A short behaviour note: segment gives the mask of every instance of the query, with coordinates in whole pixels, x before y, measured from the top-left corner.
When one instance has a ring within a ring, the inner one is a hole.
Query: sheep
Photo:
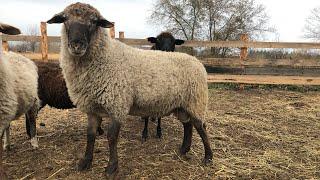
[[[47,23],[63,23],[61,33],[60,65],[64,76],[70,97],[79,110],[87,114],[88,121],[87,134],[87,144],[85,154],[78,164],[78,170],[82,171],[91,168],[92,164],[94,145],[96,136],[97,118],[102,117],[110,117],[111,119],[107,132],[109,148],[109,161],[106,170],[106,175],[111,178],[116,176],[119,169],[117,148],[119,132],[121,125],[128,115],[144,117],[150,116],[160,117],[174,112],[184,127],[184,137],[180,152],[183,156],[190,150],[192,135],[192,128],[195,127],[202,139],[205,151],[204,164],[212,163],[212,153],[204,122],[208,100],[207,74],[201,62],[196,58],[186,54],[138,49],[131,47],[111,38],[104,28],[110,28],[114,25],[105,19],[98,10],[88,4],[76,3],[68,6],[61,12],[53,16]]]
[[[9,130],[10,122],[19,118],[23,114],[29,111],[31,115],[34,115],[38,108],[39,104],[39,100],[37,94],[37,68],[34,63],[30,60],[20,55],[16,54],[12,52],[6,52],[0,55],[0,123],[0,131],[1,139],[5,134],[4,144],[4,148],[8,149],[10,145],[9,138]],[[20,34],[20,29],[4,24],[0,23],[0,32],[10,34]],[[4,171],[2,165],[2,153],[3,149],[0,146],[0,179],[7,179],[6,173]],[[39,146],[38,145],[37,138],[34,136],[37,134],[32,134],[31,144],[35,147]],[[2,139],[0,141],[2,147]],[[3,49],[0,49],[1,54]]]
[[[158,50],[170,52],[174,52],[175,50],[175,45],[180,45],[184,44],[185,41],[184,40],[176,39],[174,37],[171,33],[167,32],[163,32],[156,37],[148,37],[147,39],[150,43],[154,43],[155,45],[150,49],[154,50]]]
[[[55,108],[60,109],[71,109],[75,107],[69,97],[65,81],[62,74],[62,71],[58,63],[53,62],[34,61],[38,69],[38,94],[40,101],[40,105],[39,112],[44,106],[48,105]],[[34,116],[29,112],[25,114],[26,119],[26,123],[27,135],[30,137],[32,133],[31,130],[35,130],[36,126],[36,120]],[[98,134],[101,135],[105,132],[103,130],[99,125],[98,130]],[[98,122],[101,123],[102,119]]]
[[[182,45],[184,42],[184,40],[176,39],[174,37],[171,33],[167,32],[162,32],[156,37],[148,37],[147,39],[150,43],[154,43],[155,45],[151,47],[151,50],[158,50],[170,52],[174,52],[175,50],[175,45]],[[142,138],[143,142],[146,141],[146,140],[148,136],[148,125],[149,117],[143,117],[144,122],[145,120],[145,124],[144,128],[142,132]],[[152,118],[155,119],[158,121],[157,128],[157,132],[156,136],[159,138],[163,137],[162,136],[161,119],[161,117],[156,117],[158,118]]]

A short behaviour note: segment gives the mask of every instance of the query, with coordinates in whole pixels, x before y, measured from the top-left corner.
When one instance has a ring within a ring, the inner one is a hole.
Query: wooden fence
[[[298,60],[286,59],[248,59],[248,48],[279,48],[302,49],[320,49],[320,43],[305,43],[283,42],[260,42],[250,41],[247,35],[241,35],[240,41],[188,41],[181,46],[188,47],[215,47],[238,48],[240,49],[240,53],[239,58],[199,58],[206,67],[207,71],[209,72],[208,81],[214,83],[223,83],[225,82],[245,84],[276,84],[299,85],[320,85],[320,60],[308,60],[302,59]],[[11,35],[1,35],[3,48],[4,51],[8,50],[8,41],[17,41],[40,42],[41,46],[41,54],[29,53],[21,53],[31,59],[41,59],[45,61],[58,59],[60,55],[48,52],[48,44],[54,42],[60,42],[60,36],[47,36],[47,24],[43,22],[41,24],[41,36]],[[118,40],[132,46],[150,46],[153,45],[145,39],[134,39],[124,38],[124,32],[119,32],[119,36]],[[115,38],[115,30],[113,27],[110,31],[111,37]]]

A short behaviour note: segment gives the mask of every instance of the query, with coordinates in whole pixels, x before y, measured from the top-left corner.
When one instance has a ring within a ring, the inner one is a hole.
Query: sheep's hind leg
[[[213,162],[212,161],[213,155],[209,140],[208,139],[207,133],[206,130],[205,125],[201,120],[193,118],[192,121],[194,127],[195,127],[203,142],[205,151],[205,156],[203,162],[206,165],[208,165]]]
[[[142,132],[142,142],[146,142],[146,141],[148,137],[148,127],[149,117],[144,117],[141,119],[143,119],[145,123],[144,128]]]
[[[184,156],[190,151],[192,140],[192,135],[193,127],[191,123],[192,122],[186,122],[188,123],[183,123],[184,131],[184,135],[183,142],[180,149],[180,154]]]
[[[92,166],[93,155],[94,147],[96,136],[97,129],[99,117],[95,115],[91,114],[87,114],[88,121],[87,132],[87,142],[86,149],[85,153],[84,158],[81,159],[78,164],[78,170],[81,171],[90,169]]]
[[[160,118],[156,118],[158,119],[157,132],[157,137],[160,138],[162,137],[162,133],[161,122],[161,118],[159,117]]]
[[[104,133],[104,131],[101,126],[102,121],[102,117],[98,117],[98,123],[97,132],[99,136],[103,135]]]
[[[30,125],[30,120],[27,113],[25,114],[25,118],[26,120],[25,121],[26,125],[25,123],[26,127],[26,131],[29,138],[31,138]]]
[[[117,146],[119,133],[121,125],[119,119],[112,118],[112,121],[108,129],[107,134],[108,141],[109,145],[109,161],[108,165],[106,169],[106,175],[111,179],[112,179],[117,175],[118,169],[118,159]]]

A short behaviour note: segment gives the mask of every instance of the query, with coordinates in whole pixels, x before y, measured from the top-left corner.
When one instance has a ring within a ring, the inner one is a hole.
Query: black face
[[[71,54],[75,56],[83,56],[86,52],[91,40],[91,37],[97,29],[97,26],[94,24],[87,25],[82,23],[76,22],[66,22],[65,25],[65,27],[68,39],[68,49]]]
[[[158,39],[157,43],[155,44],[156,50],[158,50],[170,52],[174,52],[175,48],[175,43],[174,39],[173,39],[166,37],[167,38],[163,37],[165,38]]]
[[[167,36],[165,37],[161,35],[160,34],[157,38],[153,37],[149,37],[148,40],[149,42],[154,43],[155,43],[154,50],[158,50],[170,52],[174,52],[175,50],[175,45],[180,45],[184,43],[184,41],[179,39],[177,40],[171,36]]]
[[[108,28],[113,27],[112,23],[104,19],[103,17],[94,15],[87,15],[83,17],[81,16],[87,13],[76,9],[74,13],[68,16],[63,12],[54,16],[53,18],[48,21],[49,24],[54,23],[64,23],[65,28],[68,40],[68,50],[71,55],[79,57],[83,56],[86,52],[93,37],[100,27]]]

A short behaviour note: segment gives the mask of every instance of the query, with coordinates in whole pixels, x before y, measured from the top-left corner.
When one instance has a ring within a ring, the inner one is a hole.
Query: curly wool
[[[147,50],[142,50],[131,47],[109,37],[105,30],[101,28],[97,30],[85,55],[81,57],[75,57],[69,54],[66,31],[63,25],[61,37],[62,41],[60,62],[71,99],[78,108],[82,111],[88,113],[96,114],[100,116],[111,116],[120,120],[124,118],[128,114],[138,116],[163,116],[181,108],[187,111],[192,117],[204,120],[208,99],[207,74],[202,64],[194,57],[180,53],[166,52]],[[189,121],[186,117],[185,121]]]
[[[37,68],[35,64],[30,60],[21,55],[11,52],[3,52],[0,63],[0,122],[0,127],[4,128],[9,125],[12,120],[16,119],[25,113],[32,108],[37,109],[39,106],[39,101],[37,93],[38,79]]]

